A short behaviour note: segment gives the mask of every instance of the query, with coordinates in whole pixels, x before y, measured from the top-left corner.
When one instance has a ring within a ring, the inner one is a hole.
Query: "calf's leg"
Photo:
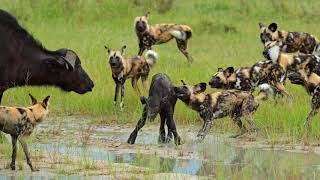
[[[127,141],[128,144],[134,144],[139,130],[144,126],[147,118],[147,107],[145,106],[143,110],[142,116],[139,120],[137,124],[135,129],[134,130],[130,135],[128,140]]]

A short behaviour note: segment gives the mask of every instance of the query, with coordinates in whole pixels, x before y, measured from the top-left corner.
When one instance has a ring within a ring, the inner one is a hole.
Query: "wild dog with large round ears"
[[[264,60],[266,61],[261,61],[257,63],[250,67],[243,67],[236,69],[233,67],[229,67],[225,69],[219,68],[218,71],[214,74],[208,84],[213,88],[224,89],[236,89],[246,91],[254,91],[256,87],[262,84],[266,83],[271,85],[275,92],[280,93],[283,95],[288,95],[288,94],[284,86],[285,75],[286,75],[282,68],[278,64],[274,64],[271,60]]]
[[[281,51],[284,52],[291,53],[296,52],[300,52],[306,54],[314,54],[320,56],[320,43],[318,39],[312,35],[308,33],[304,32],[295,32],[281,31],[277,30],[278,27],[276,23],[271,23],[267,28],[264,24],[260,23],[259,22],[260,34],[260,39],[263,44],[264,44],[271,41],[281,41],[282,43],[280,47]]]
[[[178,134],[175,123],[173,117],[174,112],[177,99],[176,95],[175,97],[174,87],[170,79],[167,75],[159,73],[153,76],[149,91],[149,97],[141,97],[141,101],[144,106],[143,112],[141,117],[138,122],[135,129],[131,134],[127,142],[130,144],[134,144],[139,130],[144,126],[147,119],[153,121],[159,113],[161,121],[160,126],[160,131],[159,142],[162,143],[166,142],[167,144],[172,139],[172,135],[174,136],[175,144],[180,146],[180,137]],[[165,124],[167,124],[168,129],[167,138],[165,132]]]
[[[313,72],[313,68],[315,67],[311,64],[307,64],[304,68],[292,73],[288,75],[288,79],[294,84],[302,85],[306,90],[308,94],[312,96],[311,105],[311,109],[306,118],[305,119],[304,123],[307,127],[309,125],[309,121],[311,121],[311,118],[315,116],[318,113],[320,109],[320,76]]]
[[[150,50],[153,45],[156,45],[166,43],[172,39],[176,39],[177,45],[179,50],[182,52],[189,62],[191,62],[194,60],[187,50],[188,42],[192,35],[192,28],[186,25],[168,24],[157,24],[151,25],[148,23],[149,15],[149,11],[146,15],[142,16],[136,17],[134,22],[135,24],[135,28],[136,34],[138,38],[139,44],[139,50],[138,55],[142,55],[145,50],[146,49]]]
[[[48,107],[49,105],[49,100],[50,96],[47,96],[42,102],[38,102],[30,93],[29,95],[32,101],[32,106],[26,108],[20,107],[14,107],[0,106],[0,130],[5,133],[10,134],[12,139],[12,154],[11,169],[15,171],[15,164],[17,149],[17,139],[20,142],[26,157],[27,163],[30,167],[32,171],[38,171],[32,164],[29,154],[28,148],[26,142],[27,139],[31,134],[36,125],[43,121],[47,115],[49,111]]]
[[[114,104],[116,104],[120,88],[121,88],[121,100],[120,107],[123,108],[124,106],[124,84],[127,78],[131,78],[132,87],[140,93],[137,85],[137,81],[141,78],[144,88],[147,88],[147,79],[150,71],[152,67],[156,62],[158,58],[158,54],[150,49],[146,54],[145,57],[141,56],[136,56],[129,58],[124,58],[124,51],[127,46],[123,46],[119,51],[114,51],[105,46],[105,48],[107,51],[107,55],[109,63],[112,73],[112,77],[116,85],[115,89]]]
[[[207,94],[202,93],[206,90],[206,83],[200,83],[193,86],[187,85],[183,82],[184,86],[175,87],[175,92],[177,97],[182,101],[189,107],[199,113],[204,122],[202,128],[199,132],[197,136],[203,139],[206,135],[211,127],[213,120],[221,118],[228,116],[232,118],[234,122],[238,125],[241,130],[241,133],[231,137],[237,137],[244,134],[246,130],[245,126],[241,123],[241,117],[244,117],[250,125],[253,130],[257,130],[256,126],[253,120],[253,116],[259,105],[258,101],[262,99],[267,99],[269,94],[269,85],[265,84],[261,85],[261,90],[258,96],[254,97],[251,93],[247,91],[233,90],[228,90],[221,92],[215,92]]]
[[[270,41],[265,44],[265,48],[263,52],[264,57],[268,59],[273,61],[273,63],[278,64],[281,66],[286,73],[287,71],[294,72],[300,69],[304,69],[304,67],[308,64],[310,64],[314,66],[313,71],[315,73],[319,75],[320,75],[320,59],[317,55],[309,54],[300,54],[296,55],[283,52],[281,52],[281,48],[282,42],[280,41]]]

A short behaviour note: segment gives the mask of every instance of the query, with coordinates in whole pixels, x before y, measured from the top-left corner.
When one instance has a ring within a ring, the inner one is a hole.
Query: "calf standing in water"
[[[147,119],[152,121],[156,118],[157,114],[160,114],[161,121],[160,126],[160,131],[159,142],[163,143],[164,142],[169,142],[172,138],[172,133],[175,140],[175,145],[180,145],[180,137],[177,132],[177,131],[173,117],[175,106],[177,99],[174,91],[174,87],[171,81],[167,75],[163,74],[157,74],[153,76],[151,84],[149,91],[149,98],[141,97],[142,104],[145,104],[143,111],[142,116],[138,122],[136,127],[130,136],[127,142],[130,144],[134,144],[139,130],[144,126]],[[168,135],[166,139],[165,126],[166,122],[168,129]]]
[[[42,102],[38,102],[31,94],[29,94],[31,98],[32,102],[32,106],[26,108],[18,107],[12,107],[0,106],[0,130],[5,133],[10,134],[12,139],[12,154],[11,169],[15,171],[15,164],[17,149],[17,139],[20,142],[26,157],[27,162],[30,167],[32,171],[38,171],[33,166],[30,158],[28,148],[26,143],[26,139],[30,136],[35,126],[43,120],[47,115],[49,111],[48,109],[49,101],[50,96],[47,96]]]

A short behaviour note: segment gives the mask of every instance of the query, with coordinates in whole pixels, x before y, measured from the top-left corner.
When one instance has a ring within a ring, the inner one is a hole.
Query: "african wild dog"
[[[193,60],[192,56],[188,53],[187,49],[188,41],[191,38],[192,34],[192,28],[186,25],[168,24],[157,24],[151,25],[148,23],[149,15],[149,11],[146,15],[142,16],[136,17],[134,22],[135,24],[135,28],[136,34],[138,38],[139,44],[139,51],[138,55],[142,55],[145,49],[151,49],[152,45],[162,44],[167,42],[174,38],[176,39],[177,45],[179,49],[184,55],[188,60],[190,62],[194,61]]]
[[[309,122],[311,119],[313,117],[319,112],[320,108],[320,76],[313,72],[313,70],[314,66],[311,64],[307,64],[304,69],[301,69],[288,75],[288,79],[294,84],[302,85],[306,90],[308,94],[312,96],[311,106],[311,110],[306,118],[304,123],[306,126],[309,125]]]
[[[271,85],[275,92],[278,92],[284,95],[288,95],[283,84],[285,79],[285,73],[281,67],[277,64],[275,64],[270,60],[264,60],[266,61],[261,61],[257,63],[250,67],[242,67],[235,70],[234,67],[229,67],[225,69],[219,68],[217,73],[213,75],[210,81],[209,80],[209,84],[212,88],[229,89],[236,89],[244,91],[254,91],[257,86],[266,83]]]
[[[50,96],[47,96],[42,102],[38,102],[30,93],[29,95],[32,101],[32,106],[26,108],[20,107],[12,107],[0,106],[0,130],[5,133],[10,134],[12,139],[12,154],[11,169],[15,171],[15,164],[17,149],[17,139],[20,142],[26,157],[27,162],[30,167],[32,171],[36,171],[39,169],[34,168],[30,159],[29,154],[28,148],[26,142],[26,140],[31,134],[36,125],[43,121],[43,120],[47,115],[49,111],[48,107],[49,101]]]
[[[132,87],[140,93],[137,85],[137,81],[141,78],[144,88],[147,88],[147,79],[150,71],[152,67],[156,62],[158,58],[158,54],[151,50],[147,51],[145,57],[141,56],[136,56],[129,58],[124,58],[124,51],[127,46],[123,46],[119,51],[114,51],[104,46],[107,51],[107,55],[109,63],[112,73],[112,77],[116,85],[114,99],[114,103],[116,106],[118,94],[121,87],[121,100],[120,107],[123,108],[124,106],[124,84],[127,78],[131,78]]]
[[[152,121],[156,118],[157,114],[160,114],[161,121],[160,126],[160,131],[159,142],[161,143],[165,142],[168,143],[172,138],[172,134],[174,137],[176,145],[180,145],[180,137],[177,132],[175,123],[173,117],[175,106],[177,99],[176,95],[175,97],[174,87],[170,79],[167,75],[163,74],[157,74],[153,76],[149,91],[149,98],[141,97],[141,101],[144,106],[142,116],[138,122],[136,127],[130,136],[127,142],[130,144],[134,144],[139,130],[144,126],[147,119]],[[168,130],[168,135],[166,138],[165,129],[165,123],[167,124]]]
[[[260,38],[262,43],[264,44],[271,41],[281,41],[282,43],[280,47],[281,51],[284,52],[291,53],[296,52],[300,52],[306,54],[314,54],[319,56],[320,54],[320,43],[318,39],[312,35],[308,33],[302,32],[295,32],[281,31],[277,30],[277,24],[275,23],[271,23],[267,28],[264,24],[260,23],[259,22],[260,34]]]
[[[260,85],[261,90],[258,96],[254,97],[251,93],[247,91],[233,90],[228,90],[221,92],[215,92],[207,94],[202,93],[206,90],[206,83],[200,83],[193,86],[186,85],[183,81],[184,86],[175,87],[176,96],[188,106],[199,113],[204,122],[202,129],[199,132],[197,136],[203,139],[206,135],[211,127],[212,121],[215,119],[222,118],[228,116],[232,118],[234,122],[238,125],[241,130],[241,133],[231,137],[237,137],[244,134],[246,132],[246,128],[242,123],[240,118],[244,117],[254,131],[258,130],[253,120],[253,116],[259,105],[258,101],[262,99],[264,100],[267,99],[270,91],[269,85],[267,84]]]
[[[281,41],[271,41],[266,43],[265,48],[263,52],[264,57],[270,60],[272,60],[273,63],[278,64],[279,64],[282,69],[286,72],[294,72],[300,69],[304,69],[304,67],[308,64],[312,65],[314,66],[313,71],[315,73],[319,75],[320,75],[320,57],[317,56],[312,54],[301,54],[295,55],[282,52],[281,52],[280,48],[282,43]]]

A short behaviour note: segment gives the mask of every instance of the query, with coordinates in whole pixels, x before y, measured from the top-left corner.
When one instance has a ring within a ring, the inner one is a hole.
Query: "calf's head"
[[[229,67],[224,70],[223,68],[218,68],[218,70],[216,74],[214,74],[209,82],[209,85],[213,88],[228,88],[232,82],[233,83],[235,80],[235,72],[233,67]]]
[[[94,86],[93,82],[85,71],[81,66],[81,62],[78,56],[74,51],[67,49],[61,49],[56,51],[57,57],[53,59],[51,58],[43,60],[47,68],[50,73],[49,81],[52,81],[49,83],[59,86],[62,90],[67,91],[73,91],[77,93],[82,94],[91,91]]]

